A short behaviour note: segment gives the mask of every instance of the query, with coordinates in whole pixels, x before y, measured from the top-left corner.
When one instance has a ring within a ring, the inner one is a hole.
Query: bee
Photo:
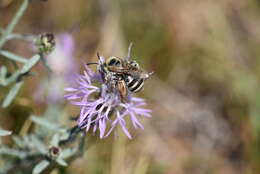
[[[123,101],[127,101],[127,96],[128,98],[129,91],[135,93],[136,93],[142,90],[144,85],[144,81],[149,78],[152,73],[148,73],[143,69],[142,69],[136,61],[132,60],[131,61],[131,57],[130,53],[132,44],[130,44],[128,51],[128,56],[125,58],[121,58],[113,56],[107,59],[107,60],[100,64],[98,68],[101,74],[103,79],[108,86],[113,90],[115,90],[119,91],[120,95],[123,100]],[[97,55],[100,61],[101,59],[98,53]],[[97,64],[95,63],[89,63],[92,64]]]

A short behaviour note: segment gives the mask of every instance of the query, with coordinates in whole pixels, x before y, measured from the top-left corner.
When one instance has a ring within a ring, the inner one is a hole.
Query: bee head
[[[131,68],[135,69],[139,69],[140,68],[139,64],[135,61],[130,61],[130,64]]]
[[[138,63],[135,61],[130,61],[129,63],[132,74],[134,76],[137,78],[148,79],[152,73],[147,73],[144,69],[140,67]]]
[[[112,56],[113,57],[108,58],[106,61],[106,65],[109,66],[121,66],[122,64],[122,60],[120,58]]]

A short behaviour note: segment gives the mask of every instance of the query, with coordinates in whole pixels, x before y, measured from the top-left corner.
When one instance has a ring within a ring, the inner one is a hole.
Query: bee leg
[[[120,94],[121,98],[123,102],[127,102],[128,100],[128,90],[126,84],[124,80],[119,80],[121,81],[118,81],[116,85],[117,85],[117,88]]]
[[[133,44],[133,43],[132,41],[129,45],[128,50],[128,54],[126,59],[128,60],[131,59],[131,51]]]

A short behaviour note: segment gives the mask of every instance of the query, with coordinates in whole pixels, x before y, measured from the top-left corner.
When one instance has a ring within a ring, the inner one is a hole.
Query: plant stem
[[[22,63],[27,63],[27,59],[21,56],[15,54],[11,52],[3,50],[0,50],[0,55],[1,55],[11,60],[16,61]]]
[[[15,72],[9,77],[4,80],[4,83],[0,83],[0,86],[6,86],[10,84],[11,83],[16,82],[14,81],[18,80],[19,76],[22,76],[31,70],[32,67],[38,62],[39,62],[40,58],[40,56],[41,55],[37,54],[33,56],[29,59],[27,61],[20,70],[18,70]]]
[[[11,33],[7,36],[6,41],[15,39],[20,40],[21,40],[32,42],[36,42],[34,41],[38,38],[37,37],[36,35],[28,34],[21,34],[15,33]],[[1,28],[0,27],[0,32],[2,35],[5,34],[5,30]]]
[[[34,153],[36,154],[32,154],[24,159],[16,161],[17,162],[13,164],[13,166],[8,169],[7,170],[5,174],[11,174],[18,173],[17,170],[20,172],[25,173],[31,173],[36,164],[43,160],[47,160],[51,163],[50,164],[47,168],[42,171],[41,174],[48,174],[55,169],[60,167],[60,166],[55,160],[51,160],[48,156],[47,154],[42,154]],[[69,139],[64,141],[61,141],[57,144],[61,144],[63,148],[68,147],[72,144],[69,143],[77,143],[77,152],[72,156],[65,160],[69,164],[76,160],[77,158],[81,157],[84,153],[89,147],[90,146],[85,146],[85,141],[86,135],[81,131],[76,131],[76,127],[75,127],[69,130],[70,134],[71,134]],[[74,138],[72,141],[71,136],[76,137],[77,137],[78,134],[81,134],[79,138],[78,139]]]
[[[0,50],[2,47],[8,39],[9,34],[12,33],[13,30],[16,25],[20,19],[23,15],[28,6],[29,2],[29,0],[24,0],[20,7],[11,21],[7,27],[5,31],[4,29],[4,33],[0,39]]]

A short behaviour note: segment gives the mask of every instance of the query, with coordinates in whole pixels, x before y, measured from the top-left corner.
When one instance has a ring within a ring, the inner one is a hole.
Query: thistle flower
[[[100,139],[106,137],[119,125],[130,140],[132,137],[127,128],[126,122],[125,118],[130,117],[131,122],[135,128],[144,129],[143,125],[139,122],[139,118],[144,117],[150,117],[151,110],[143,108],[141,107],[146,105],[145,101],[141,98],[133,97],[131,93],[129,95],[129,100],[123,102],[119,93],[113,90],[111,91],[106,83],[102,79],[102,74],[100,71],[94,72],[86,65],[85,70],[83,75],[78,75],[77,86],[72,88],[68,88],[64,89],[69,93],[64,97],[72,103],[72,104],[80,107],[80,113],[79,117],[77,121],[78,126],[82,129],[86,129],[87,132],[92,129],[94,135],[97,130],[99,130]],[[99,64],[103,63],[104,59],[105,58],[101,57],[100,58]],[[105,130],[109,127],[108,131]]]

